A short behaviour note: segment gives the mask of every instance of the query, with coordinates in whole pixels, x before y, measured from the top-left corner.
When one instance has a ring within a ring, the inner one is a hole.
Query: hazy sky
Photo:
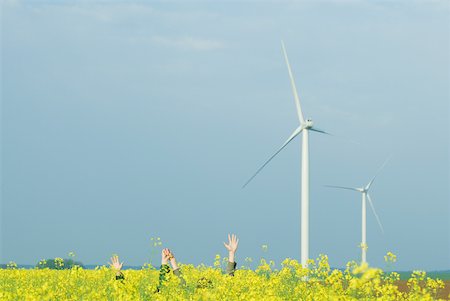
[[[212,264],[215,253],[226,254],[222,243],[229,232],[237,233],[241,240],[237,260],[242,265],[245,257],[260,258],[262,244],[268,244],[267,259],[300,258],[300,136],[283,151],[245,190],[240,187],[299,125],[279,40],[284,39],[300,94],[305,116],[313,119],[317,127],[350,139],[310,134],[311,164],[310,257],[328,254],[332,266],[344,266],[348,260],[360,260],[361,203],[359,193],[331,190],[322,185],[364,186],[389,154],[395,154],[373,185],[371,195],[386,232],[382,235],[372,212],[368,211],[368,262],[384,268],[383,255],[389,250],[398,255],[397,269],[450,269],[449,113],[450,88],[450,10],[449,1],[237,1],[224,3],[171,1],[2,1],[1,29],[2,155],[1,246],[0,261],[34,265],[40,258],[65,257],[72,250],[84,264],[104,264],[112,253],[119,253],[127,265],[142,265],[151,255],[150,237],[161,237],[165,246],[172,248],[181,262]]]

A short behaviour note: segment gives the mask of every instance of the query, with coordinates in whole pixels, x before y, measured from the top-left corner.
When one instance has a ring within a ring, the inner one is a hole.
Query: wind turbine
[[[374,214],[378,224],[382,232],[384,233],[384,230],[378,215],[376,211],[369,193],[371,186],[376,178],[387,163],[391,157],[388,157],[375,175],[366,186],[358,188],[340,186],[326,185],[324,186],[328,187],[333,188],[350,190],[362,193],[362,232],[361,230],[362,236],[361,246],[362,254],[362,263],[367,263],[367,246],[366,225],[366,200],[368,200],[370,206]]]
[[[253,175],[243,186],[243,188],[248,185],[259,172],[280,152],[296,137],[302,132],[302,148],[301,171],[301,263],[303,267],[307,267],[307,262],[309,258],[309,131],[313,131],[330,135],[330,134],[314,127],[311,119],[305,119],[302,112],[300,102],[291,68],[289,62],[284,43],[281,41],[283,52],[289,75],[293,94],[294,96],[299,122],[300,125],[295,129],[291,135],[285,142]]]

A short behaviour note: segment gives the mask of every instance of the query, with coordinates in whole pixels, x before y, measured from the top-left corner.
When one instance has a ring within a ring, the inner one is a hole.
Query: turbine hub
[[[311,119],[307,119],[304,123],[303,127],[305,128],[303,129],[309,129],[313,127],[313,121]]]

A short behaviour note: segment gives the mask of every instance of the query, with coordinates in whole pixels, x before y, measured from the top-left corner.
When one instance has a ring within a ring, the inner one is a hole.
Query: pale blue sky
[[[382,235],[372,213],[368,212],[368,261],[383,268],[383,256],[388,250],[398,254],[398,269],[450,269],[449,181],[450,13],[449,1],[335,1],[204,2],[88,1],[3,1],[1,20],[2,161],[1,242],[0,262],[14,261],[25,264],[74,251],[83,263],[104,264],[112,253],[119,253],[127,264],[140,265],[149,259],[151,236],[159,236],[185,263],[212,263],[215,253],[225,254],[222,242],[230,231],[240,236],[239,265],[245,257],[260,258],[262,244],[269,244],[268,258],[278,261],[287,257],[299,258],[300,139],[296,139],[243,191],[240,186],[289,135],[298,123],[280,43],[284,38],[302,101],[305,117],[311,117],[320,128],[360,142],[361,146],[339,138],[311,134],[311,168],[310,255],[328,254],[332,266],[343,266],[347,261],[360,258],[361,203],[359,194],[325,189],[324,185],[364,186],[389,154],[395,155],[374,184],[371,195],[386,231]]]

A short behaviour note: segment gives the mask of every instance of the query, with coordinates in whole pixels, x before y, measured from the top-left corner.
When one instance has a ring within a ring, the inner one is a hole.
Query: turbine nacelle
[[[313,128],[313,121],[310,119],[308,119],[304,121],[301,126],[302,126],[302,129],[309,129]]]

